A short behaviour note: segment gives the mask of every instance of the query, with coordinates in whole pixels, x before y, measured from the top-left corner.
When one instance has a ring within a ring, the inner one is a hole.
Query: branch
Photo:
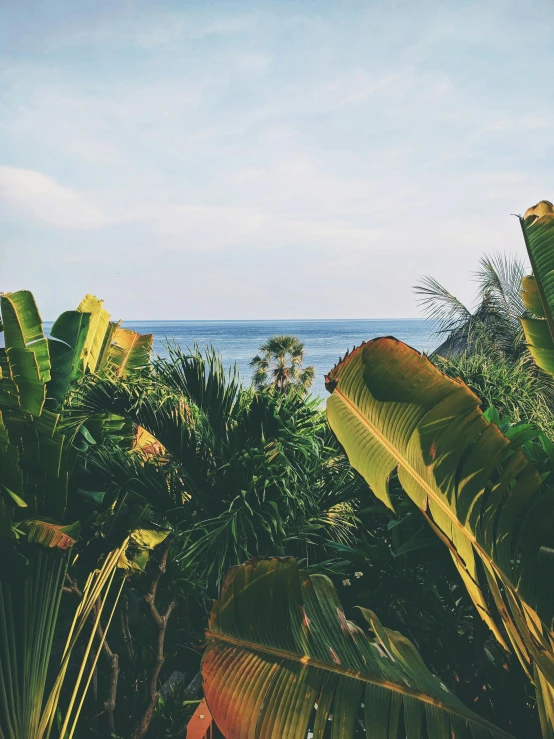
[[[149,687],[150,701],[143,714],[136,726],[132,735],[132,739],[143,739],[148,732],[155,708],[159,699],[158,683],[159,677],[164,661],[164,643],[168,620],[177,603],[175,599],[170,602],[164,613],[160,613],[156,605],[156,596],[159,582],[162,576],[166,571],[167,563],[172,537],[168,536],[160,546],[162,552],[158,566],[153,569],[149,590],[145,596],[146,602],[152,619],[157,626],[158,632],[156,641],[155,658],[151,668],[149,680]]]
[[[120,612],[121,618],[121,623],[123,638],[127,652],[128,658],[130,662],[134,656],[134,650],[132,638],[129,625],[129,609],[128,598],[125,594],[122,600],[122,607]]]

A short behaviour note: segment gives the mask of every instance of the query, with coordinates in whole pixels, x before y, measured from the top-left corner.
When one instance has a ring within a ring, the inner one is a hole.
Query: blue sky
[[[419,315],[411,288],[421,274],[432,274],[465,300],[472,295],[471,275],[482,252],[523,252],[515,214],[543,198],[553,199],[554,51],[551,4],[537,0],[530,11],[521,1],[408,2],[299,0],[184,2],[63,1],[3,2],[0,41],[0,290],[33,289],[46,319],[76,305],[86,291],[104,298],[111,313],[129,319],[392,317]]]

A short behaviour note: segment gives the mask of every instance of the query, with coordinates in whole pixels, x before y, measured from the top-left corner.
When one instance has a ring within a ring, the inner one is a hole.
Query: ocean
[[[164,346],[167,340],[176,342],[184,348],[191,347],[196,343],[202,347],[212,345],[221,355],[226,365],[236,364],[243,381],[250,383],[252,372],[248,362],[258,353],[259,346],[269,337],[276,334],[296,335],[305,345],[305,357],[304,364],[315,368],[316,376],[311,391],[315,395],[325,398],[324,376],[345,353],[362,342],[380,336],[393,336],[420,351],[430,352],[441,342],[434,334],[433,326],[423,319],[367,319],[345,320],[278,320],[242,321],[128,321],[121,324],[138,332],[154,334],[154,349],[161,357],[167,353]]]
[[[226,366],[236,365],[243,381],[250,384],[252,373],[249,362],[258,352],[260,346],[270,335],[281,334],[297,336],[305,345],[304,366],[314,366],[315,378],[311,393],[325,399],[324,377],[345,353],[362,342],[380,336],[393,336],[420,351],[430,353],[440,342],[434,331],[433,325],[423,319],[304,319],[300,320],[265,320],[249,321],[245,320],[147,321],[124,321],[121,325],[139,333],[154,333],[154,351],[161,356],[167,356],[166,342],[175,342],[185,349],[197,344],[201,347],[213,346],[221,355]],[[44,333],[48,334],[53,322],[44,321]],[[3,335],[0,331],[0,346],[3,346]]]

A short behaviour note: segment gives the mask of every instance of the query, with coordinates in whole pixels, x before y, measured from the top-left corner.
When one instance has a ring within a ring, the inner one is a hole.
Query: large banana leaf
[[[406,493],[417,504],[441,540],[449,547],[455,564],[479,612],[500,642],[505,644],[498,620],[502,619],[513,649],[531,677],[535,668],[550,685],[554,685],[553,638],[550,627],[553,616],[554,492],[543,485],[540,476],[523,454],[480,412],[480,401],[461,380],[452,380],[441,373],[427,358],[394,338],[379,338],[356,349],[329,373],[326,385],[331,394],[327,404],[328,421],[344,447],[353,466],[364,476],[376,496],[390,506],[389,479],[395,470]],[[496,607],[491,608],[485,593],[488,586]]]
[[[110,321],[110,314],[103,307],[103,301],[88,293],[77,308],[77,312],[90,314],[90,321],[81,356],[86,369],[91,372],[95,372],[104,344]]]
[[[50,334],[49,348],[53,370],[51,379],[47,387],[47,396],[52,399],[56,407],[59,407],[69,391],[71,384],[84,374],[83,354],[87,337],[90,329],[91,314],[78,311],[66,311],[60,315],[53,325]]]
[[[104,368],[112,372],[118,377],[125,377],[149,365],[153,339],[151,334],[142,335],[132,330],[116,327],[113,333],[113,337],[106,355]]]
[[[50,378],[50,361],[47,341],[42,330],[42,321],[32,294],[28,291],[0,294],[0,305],[4,327],[4,338],[5,346],[1,377],[3,386],[0,392],[0,400],[5,392],[7,397],[18,398],[18,404],[22,409],[35,414],[40,414],[45,400],[45,384]]]
[[[120,328],[119,323],[110,322],[110,315],[103,307],[103,301],[88,293],[77,308],[77,312],[90,314],[90,321],[81,356],[85,366],[88,371],[103,375],[109,372],[119,377],[123,377],[147,365],[150,360],[153,338],[151,334],[143,335],[128,329]]]
[[[522,296],[526,307],[535,317],[526,317],[521,319],[528,347],[537,365],[547,373],[554,375],[554,206],[548,201],[543,201],[528,209],[520,221],[529,257],[533,271],[533,275],[522,280]]]
[[[308,736],[318,739],[352,739],[357,736],[375,739],[404,736],[408,739],[481,739],[508,736],[470,711],[426,667],[413,645],[399,633],[384,628],[374,613],[366,609],[359,610],[372,634],[347,619],[332,583],[327,577],[299,571],[295,560],[272,559],[250,562],[232,569],[227,575],[219,602],[213,605],[207,635],[208,643],[202,665],[206,700],[214,721],[227,739],[304,739]]]
[[[118,323],[109,321],[109,313],[104,310],[102,301],[89,294],[83,300],[75,311],[68,311],[61,314],[52,327],[49,346],[52,363],[52,378],[48,386],[48,398],[54,399],[55,407],[59,406],[72,384],[87,372],[95,373],[101,376],[111,375],[124,378],[149,364],[153,341],[152,334],[142,335],[132,330],[120,328]]]

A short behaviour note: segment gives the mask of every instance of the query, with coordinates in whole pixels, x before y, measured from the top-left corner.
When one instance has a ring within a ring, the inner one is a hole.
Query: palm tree
[[[521,296],[521,281],[528,271],[525,261],[518,257],[497,254],[481,257],[475,276],[477,287],[475,309],[470,309],[432,277],[426,277],[413,289],[421,297],[420,303],[427,318],[436,323],[436,333],[447,337],[434,354],[450,358],[474,347],[493,349],[512,359],[517,359],[527,352],[520,318],[528,315]]]
[[[296,337],[288,335],[274,335],[258,348],[260,353],[251,360],[250,366],[254,368],[253,382],[257,389],[271,387],[281,392],[285,392],[291,389],[297,389],[305,392],[313,383],[315,371],[312,366],[302,367],[304,356],[304,344]]]
[[[521,283],[528,270],[526,262],[520,257],[498,254],[481,257],[475,276],[477,290],[474,309],[470,309],[433,278],[427,277],[414,289],[421,297],[420,302],[426,315],[436,326],[436,334],[445,338],[430,356],[434,364],[451,377],[460,377],[483,401],[485,407],[492,405],[500,412],[515,420],[527,418],[548,434],[554,422],[554,385],[550,376],[537,368],[528,350],[520,318],[530,317],[521,296]]]

